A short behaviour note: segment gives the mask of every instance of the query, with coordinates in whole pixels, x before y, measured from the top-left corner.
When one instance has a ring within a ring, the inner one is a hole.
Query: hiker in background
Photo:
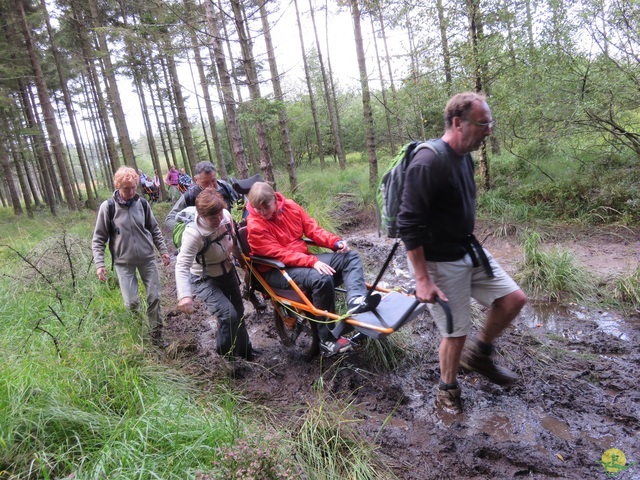
[[[148,179],[147,175],[144,174],[141,169],[138,169],[139,181],[139,182],[143,187],[146,186],[146,181],[147,183]]]
[[[301,206],[277,192],[266,182],[256,182],[251,188],[248,197],[247,238],[253,255],[269,257],[285,263],[287,273],[301,288],[312,292],[312,304],[319,309],[335,312],[335,287],[344,282],[347,292],[347,306],[349,315],[375,309],[381,299],[380,294],[373,294],[367,297],[367,292],[361,260],[358,254],[350,249],[346,241],[320,227],[315,219],[309,216]],[[318,329],[321,347],[326,356],[348,351],[352,348],[349,340],[341,336],[336,337],[325,323],[320,323]],[[291,288],[288,282],[278,270],[264,267],[263,274],[266,281],[275,288]],[[332,249],[334,253],[311,254],[303,237],[309,238],[318,246]],[[341,331],[340,325],[336,325],[333,331]]]
[[[214,187],[217,192],[221,194],[226,204],[226,209],[230,211],[234,203],[239,196],[226,181],[217,179],[217,173],[213,164],[207,161],[201,161],[194,166],[194,176],[195,182],[178,200],[174,205],[165,220],[165,225],[169,228],[173,230],[176,222],[176,215],[185,208],[189,206],[195,206],[197,196],[206,188]]]
[[[493,362],[494,341],[515,318],[526,303],[526,296],[515,282],[473,236],[476,206],[476,190],[472,152],[481,147],[486,137],[490,135],[495,124],[485,97],[478,93],[468,92],[456,95],[449,100],[444,111],[445,132],[441,139],[446,155],[440,155],[428,148],[419,150],[407,168],[398,221],[398,228],[415,275],[417,300],[434,304],[436,296],[450,304],[453,320],[453,332],[447,332],[445,314],[441,306],[434,305],[430,308],[442,337],[439,348],[440,380],[436,393],[436,404],[450,413],[462,412],[461,391],[457,378],[459,363],[467,370],[479,372],[493,382],[502,385],[508,384],[517,378],[513,372],[498,366]],[[489,308],[486,319],[474,343],[466,354],[462,357],[463,348],[471,328],[470,298]]]
[[[234,244],[234,232],[231,215],[225,208],[225,200],[212,188],[205,188],[195,200],[196,213],[194,221],[187,224],[183,233],[181,247],[176,261],[175,274],[178,303],[178,309],[190,315],[194,310],[192,297],[196,296],[205,303],[207,310],[218,319],[218,329],[216,337],[216,352],[224,356],[239,356],[250,360],[254,358],[255,352],[251,345],[244,320],[244,307],[239,285],[239,279],[230,254]]]
[[[154,172],[153,185],[154,183],[155,187],[159,189],[160,185],[160,178],[156,169]]]
[[[170,201],[175,203],[175,199],[180,195],[178,188],[179,184],[179,173],[174,165],[170,165],[169,170],[165,179],[165,184],[169,187],[170,193]]]
[[[181,192],[183,192],[194,183],[190,175],[187,174],[184,167],[180,169],[179,180],[179,185]]]
[[[156,345],[160,343],[163,325],[160,313],[160,304],[161,292],[159,274],[156,262],[155,248],[159,251],[165,266],[169,265],[170,259],[161,230],[148,203],[135,192],[140,179],[133,168],[122,166],[114,174],[114,185],[116,189],[112,197],[101,204],[97,218],[92,241],[92,250],[98,278],[103,281],[107,281],[107,270],[104,257],[105,246],[108,241],[112,259],[112,265],[116,272],[125,306],[136,312],[140,306],[137,274],[138,272],[146,290],[147,304],[147,314],[150,326],[151,339]]]

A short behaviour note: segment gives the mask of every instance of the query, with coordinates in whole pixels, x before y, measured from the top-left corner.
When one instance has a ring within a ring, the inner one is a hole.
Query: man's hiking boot
[[[497,366],[490,355],[486,355],[480,352],[477,346],[474,346],[461,358],[460,363],[463,368],[469,371],[474,371],[488,378],[490,381],[499,385],[508,385],[518,378],[515,373],[503,367]]]
[[[332,340],[320,340],[320,348],[322,352],[325,357],[329,357],[339,353],[344,353],[351,350],[352,346],[350,341],[344,337],[339,337],[338,339]]]
[[[441,409],[449,414],[456,415],[462,413],[462,408],[461,391],[460,387],[451,389],[444,390],[437,387],[436,392],[436,400],[435,398],[436,407]]]
[[[371,295],[365,296],[360,296],[356,297],[350,301],[348,306],[347,315],[353,315],[369,311],[373,311],[378,306],[380,302],[382,297],[379,293],[372,293]]]

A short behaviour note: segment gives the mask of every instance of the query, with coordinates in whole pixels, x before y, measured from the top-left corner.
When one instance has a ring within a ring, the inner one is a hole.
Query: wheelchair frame
[[[309,297],[289,276],[282,262],[266,257],[251,255],[247,239],[246,226],[235,226],[241,258],[241,266],[250,273],[251,283],[248,288],[258,290],[272,302],[274,310],[274,322],[281,342],[297,356],[309,359],[319,352],[319,341],[317,329],[318,317],[323,317],[329,322],[344,321],[343,328],[333,332],[336,336],[355,330],[357,331],[352,340],[361,335],[377,339],[383,338],[396,331],[406,323],[424,311],[426,305],[417,301],[413,295],[367,284],[367,288],[381,293],[383,297],[378,307],[372,311],[349,316],[318,309],[314,306]],[[277,289],[268,284],[257,267],[261,265],[277,269],[289,283],[290,289]],[[337,287],[336,292],[345,292]],[[312,241],[307,241],[310,245],[314,245]]]

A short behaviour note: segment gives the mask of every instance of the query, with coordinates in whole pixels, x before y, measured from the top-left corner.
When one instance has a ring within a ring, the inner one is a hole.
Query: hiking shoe
[[[474,371],[484,376],[492,382],[501,385],[506,385],[511,383],[518,378],[515,373],[503,367],[495,365],[490,355],[485,355],[478,351],[477,347],[474,347],[460,359],[460,363],[463,368],[469,371]]]
[[[339,337],[338,339],[325,341],[320,339],[320,346],[322,353],[323,351],[324,356],[329,357],[339,353],[344,353],[351,350],[352,346],[350,341],[344,337]]]
[[[380,302],[382,297],[379,293],[373,293],[368,296],[360,296],[356,297],[349,302],[349,307],[347,311],[347,315],[354,315],[356,314],[374,310],[378,306]]]
[[[437,388],[436,397],[436,407],[441,409],[447,413],[454,415],[461,414],[462,412],[461,389],[459,388],[444,390]]]

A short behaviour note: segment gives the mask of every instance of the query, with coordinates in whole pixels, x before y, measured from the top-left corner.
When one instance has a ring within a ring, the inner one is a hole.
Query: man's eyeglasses
[[[496,123],[497,123],[495,119],[493,119],[489,122],[484,123],[475,121],[475,120],[468,118],[463,118],[463,120],[467,121],[477,126],[482,128],[486,128],[488,127],[492,129],[495,127]]]

